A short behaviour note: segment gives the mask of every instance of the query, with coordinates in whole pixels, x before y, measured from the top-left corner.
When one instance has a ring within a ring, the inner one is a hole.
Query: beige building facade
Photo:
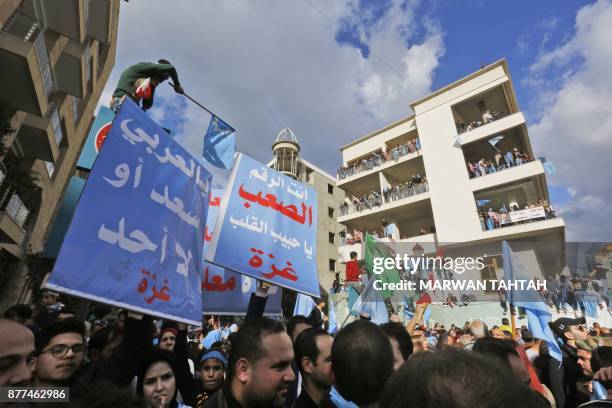
[[[0,311],[17,302],[28,301],[32,280],[36,281],[35,275],[50,272],[45,264],[38,261],[37,256],[43,249],[65,189],[75,171],[75,165],[92,122],[95,108],[114,65],[120,0],[0,0],[0,72],[3,79],[0,89],[3,117],[13,129],[2,140],[6,152],[1,156],[0,215]],[[40,190],[24,188],[23,179],[33,177]]]

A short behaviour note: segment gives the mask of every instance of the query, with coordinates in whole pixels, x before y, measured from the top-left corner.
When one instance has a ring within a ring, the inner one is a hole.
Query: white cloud
[[[394,1],[391,11],[369,30],[367,42],[373,55],[365,60],[357,49],[336,44],[335,37],[340,19],[356,12],[354,2],[314,0],[291,2],[275,0],[263,4],[244,0],[206,1],[184,0],[169,7],[167,0],[148,0],[144,2],[122,3],[116,65],[104,94],[109,95],[122,69],[135,62],[166,58],[176,66],[185,90],[237,129],[238,149],[262,161],[270,159],[272,142],[280,130],[287,126],[295,131],[305,157],[331,173],[340,163],[339,147],[410,113],[408,103],[429,92],[434,72],[444,51],[442,32],[436,25],[419,41],[405,42],[417,25],[412,9],[402,10],[399,1]],[[176,137],[195,152],[200,151],[209,116],[190,102],[185,113],[184,132]],[[157,96],[175,98],[169,86],[162,86]]]
[[[599,1],[594,4],[582,7],[576,17],[575,34],[570,40],[538,58],[530,68],[531,76],[528,82],[541,87],[542,95],[537,105],[539,120],[529,128],[536,150],[554,162],[558,171],[551,179],[551,184],[571,186],[568,190],[574,199],[558,210],[564,215],[567,227],[567,239],[576,241],[611,240],[610,228],[612,217],[612,183],[606,179],[612,172],[612,99],[612,83],[609,72],[612,62],[612,49],[609,45],[612,41],[612,3],[608,1]],[[552,72],[560,72],[560,86],[548,79]]]

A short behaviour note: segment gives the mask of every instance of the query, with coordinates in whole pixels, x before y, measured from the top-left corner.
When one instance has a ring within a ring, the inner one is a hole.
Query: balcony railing
[[[474,163],[468,163],[469,178],[476,178],[492,174],[525,164],[532,162],[532,158],[525,154],[521,154],[517,156],[502,157],[498,162],[486,161],[483,163],[478,162]]]
[[[7,171],[6,170],[5,166],[0,161],[0,185],[2,185],[2,183],[6,176]]]
[[[482,114],[481,120],[474,120],[468,123],[458,122],[456,124],[458,134],[466,133],[474,129],[495,121],[504,117],[509,114],[506,112],[493,112],[487,111]]]
[[[345,203],[339,207],[339,212],[340,216],[344,216],[353,213],[372,209],[383,205],[383,199],[380,195],[376,196],[371,196],[367,197],[363,197],[359,200],[355,199],[353,204]],[[428,191],[428,185],[426,181],[413,186],[404,188],[395,192],[390,193],[384,198],[384,202],[387,203],[420,194]]]
[[[21,228],[23,228],[27,220],[29,213],[29,211],[23,203],[19,196],[13,193],[4,210],[4,212]]]
[[[51,122],[54,134],[55,140],[58,147],[63,139],[63,132],[59,113],[57,105],[54,100],[50,105],[47,113],[45,116],[49,118]]]
[[[386,191],[384,195],[385,201],[387,203],[409,197],[417,195],[428,191],[428,185],[427,181],[416,184],[405,185]]]
[[[412,140],[403,145],[394,147],[387,153],[372,153],[372,155],[357,162],[351,165],[342,167],[338,170],[337,177],[340,180],[354,175],[363,172],[371,170],[388,162],[397,160],[405,155],[419,151],[421,147],[419,139],[418,138],[413,141]]]
[[[497,211],[481,211],[479,215],[482,230],[487,231],[516,225],[542,221],[555,218],[554,211],[551,206],[545,203],[544,205],[533,206],[533,205],[521,210],[516,210],[508,212],[505,207]]]

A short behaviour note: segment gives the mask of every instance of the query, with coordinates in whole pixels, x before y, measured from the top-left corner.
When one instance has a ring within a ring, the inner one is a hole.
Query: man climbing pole
[[[158,63],[142,62],[136,64],[129,67],[123,71],[112,97],[110,107],[116,114],[126,96],[129,97],[141,106],[144,111],[152,107],[155,89],[159,83],[171,78],[173,82],[173,87],[176,92],[180,94],[184,94],[183,88],[180,85],[177,73],[175,68],[168,60],[160,59]]]

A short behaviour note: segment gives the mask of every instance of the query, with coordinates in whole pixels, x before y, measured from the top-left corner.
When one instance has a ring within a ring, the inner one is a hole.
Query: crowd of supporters
[[[393,314],[388,323],[377,325],[365,314],[332,334],[326,329],[325,302],[319,302],[308,316],[296,315],[285,321],[262,317],[268,289],[261,285],[252,296],[246,317],[239,321],[211,319],[204,322],[204,332],[194,330],[182,323],[155,321],[149,316],[127,311],[111,311],[103,318],[76,319],[72,309],[60,303],[59,294],[49,291],[36,305],[16,305],[7,310],[0,322],[0,386],[70,387],[70,405],[92,408],[101,407],[352,407],[551,407],[604,406],[612,395],[612,338],[609,329],[596,324],[587,328],[584,318],[561,317],[549,325],[561,345],[562,355],[552,353],[546,340],[529,331],[525,326],[512,328],[507,318],[489,328],[479,319],[446,328],[439,324],[426,324],[424,317],[427,304],[417,304],[412,319],[405,325]]]
[[[375,167],[379,166],[390,161],[395,161],[405,155],[419,151],[421,148],[419,139],[415,138],[394,146],[378,152],[374,152],[363,158],[349,162],[346,166],[342,166],[338,169],[337,174],[338,179],[343,179],[358,173],[371,170]]]
[[[462,121],[457,121],[456,124],[457,132],[460,134],[470,131],[476,128],[499,119],[506,116],[506,112],[498,112],[485,109],[482,113],[481,120],[475,120],[471,121],[467,124]]]
[[[501,151],[497,152],[492,159],[488,159],[482,158],[475,162],[468,162],[467,164],[470,178],[473,178],[495,173],[502,170],[518,166],[525,163],[531,162],[534,159],[525,152],[520,152],[518,148],[514,147],[511,151],[506,151],[503,155]]]
[[[504,227],[505,226],[514,225],[510,215],[512,212],[522,210],[518,205],[512,205],[509,209],[504,205],[496,211],[491,208],[487,210],[483,208],[479,209],[479,216],[484,231],[485,230],[491,230]],[[522,209],[528,209],[543,208],[543,213],[539,216],[532,217],[522,220],[516,222],[518,223],[523,223],[555,218],[555,212],[550,203],[547,200],[539,199],[534,203],[526,203]]]

